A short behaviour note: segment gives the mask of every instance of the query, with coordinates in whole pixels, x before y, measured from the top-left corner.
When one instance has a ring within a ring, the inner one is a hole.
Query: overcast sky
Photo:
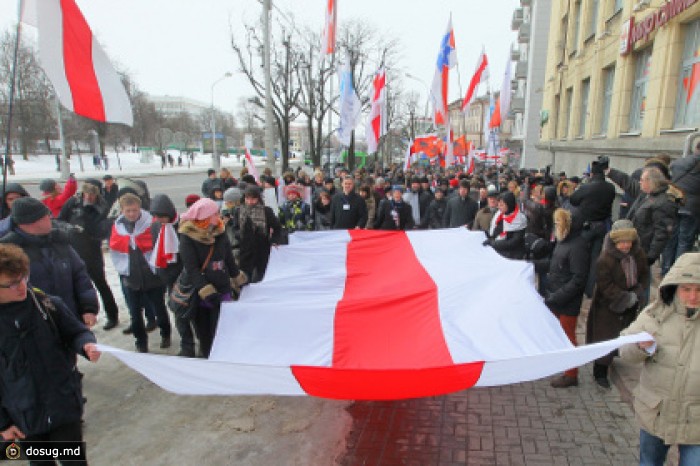
[[[254,0],[76,0],[99,41],[117,67],[128,71],[142,90],[153,94],[182,95],[210,104],[212,83],[230,70],[235,76],[218,84],[215,89],[215,103],[223,110],[235,113],[239,98],[253,95],[252,89],[238,71],[230,43],[230,25],[236,30],[247,24],[256,24],[261,10],[261,2]],[[491,87],[499,90],[510,46],[516,41],[516,35],[510,28],[513,9],[519,6],[520,0],[430,0],[338,0],[338,25],[350,18],[363,19],[373,24],[382,32],[400,39],[402,54],[401,64],[405,71],[421,79],[425,84],[405,78],[405,86],[420,93],[423,100],[432,79],[441,36],[445,33],[451,12],[461,76],[461,88],[464,93],[482,47],[486,48],[490,64]],[[321,31],[323,27],[326,0],[274,0],[275,6],[284,12],[291,12],[297,23]],[[0,29],[4,31],[14,26],[17,16],[17,0],[0,0]],[[461,97],[456,73],[451,74],[450,100]],[[279,16],[279,12],[273,9],[273,15]]]

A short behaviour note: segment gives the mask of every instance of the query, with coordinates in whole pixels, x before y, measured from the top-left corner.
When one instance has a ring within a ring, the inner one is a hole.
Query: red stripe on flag
[[[439,311],[437,286],[419,261],[405,232],[385,232],[361,230],[349,230],[352,239],[348,246],[344,295],[336,307],[334,327],[334,348],[332,368],[293,367],[294,374],[306,392],[316,396],[343,399],[400,399],[439,393],[446,393],[471,387],[478,379],[482,366],[481,362],[455,366],[444,338]],[[401,283],[401,289],[387,288],[386,278],[390,274],[394,283]],[[377,257],[382,257],[382,264],[375,263]]]
[[[64,65],[67,80],[71,89],[74,112],[83,116],[100,121],[105,121],[105,108],[95,71],[92,56],[92,48],[93,34],[74,0],[61,0],[63,36],[63,43]]]
[[[436,396],[455,392],[470,388],[479,380],[484,366],[483,362],[472,363],[423,369],[387,370],[363,370],[341,369],[306,366],[292,366],[292,372],[305,392],[312,396],[343,400],[390,400]]]

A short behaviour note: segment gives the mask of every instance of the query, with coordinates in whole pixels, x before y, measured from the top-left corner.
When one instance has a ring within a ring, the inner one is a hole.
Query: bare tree
[[[278,25],[279,32],[273,35],[271,39],[271,65],[272,101],[276,127],[280,138],[283,171],[288,168],[289,158],[290,124],[298,117],[299,113],[297,106],[301,90],[298,81],[297,69],[300,65],[301,55],[296,44],[292,39],[297,37],[289,28],[283,25]],[[255,96],[250,101],[260,108],[264,108],[265,88],[262,71],[263,38],[257,33],[263,27],[250,27],[246,26],[244,39],[238,40],[231,34],[231,45],[238,59],[239,69],[246,77],[254,90]]]

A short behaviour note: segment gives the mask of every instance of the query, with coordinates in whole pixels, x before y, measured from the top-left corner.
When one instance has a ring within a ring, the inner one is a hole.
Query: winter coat
[[[443,221],[444,215],[447,205],[447,199],[444,197],[441,199],[434,198],[431,202],[424,218],[422,228],[437,229],[443,228]]]
[[[341,191],[334,195],[331,202],[331,229],[344,229],[365,228],[368,216],[366,203],[364,199],[356,193],[352,192],[348,195]]]
[[[541,238],[548,238],[549,235],[547,218],[544,206],[538,202],[532,199],[527,199],[524,203],[524,213],[527,218],[527,226],[526,231],[532,233]]]
[[[590,260],[589,242],[581,236],[582,220],[577,215],[573,215],[569,233],[563,241],[557,241],[549,261],[549,269],[547,275],[545,294],[545,303],[555,315],[579,316],[588,276]]]
[[[123,285],[133,290],[150,290],[166,285],[156,273],[152,257],[155,253],[154,249],[159,229],[159,225],[154,224],[150,214],[142,209],[140,218],[135,222],[130,222],[122,215],[116,219],[110,238],[110,252],[115,268],[121,277]]]
[[[111,231],[112,221],[107,218],[109,210],[105,200],[99,195],[96,204],[85,204],[80,193],[66,201],[57,219],[81,228],[70,230],[70,243],[89,268],[96,264],[102,269],[104,261],[101,246],[103,240],[108,238]]]
[[[281,226],[290,233],[297,231],[308,231],[313,230],[313,218],[308,204],[301,200],[297,200],[292,202],[286,200],[279,209],[279,219]]]
[[[592,174],[589,182],[580,185],[569,197],[570,204],[575,207],[579,207],[581,216],[584,222],[597,221],[605,221],[611,217],[612,209],[612,205],[616,195],[615,187],[610,183],[606,181],[603,174]]]
[[[487,206],[479,210],[477,213],[473,224],[472,231],[483,231],[488,234],[494,216],[499,209],[491,208]]]
[[[50,297],[40,292],[35,293],[41,309],[36,304],[29,291],[25,301],[0,304],[0,431],[14,424],[24,433],[29,436],[46,433],[63,425],[80,421],[83,411],[81,377],[76,366],[76,354],[84,355],[83,345],[96,342],[95,337],[57,297]]]
[[[443,226],[447,228],[467,226],[469,228],[472,224],[478,210],[478,203],[469,197],[463,198],[457,194],[451,197],[447,202],[443,220]]]
[[[49,195],[44,197],[42,201],[49,209],[53,218],[57,218],[58,217],[63,206],[77,191],[77,182],[74,177],[70,177],[65,184],[62,191],[57,196]]]
[[[117,183],[113,183],[108,191],[104,186],[102,189],[102,195],[104,199],[109,211],[114,204],[118,198],[119,186]]]
[[[634,391],[634,410],[642,429],[662,439],[665,444],[700,444],[700,343],[700,311],[695,311],[690,318],[678,299],[676,289],[678,284],[700,284],[700,253],[686,253],[678,259],[662,281],[659,288],[659,299],[648,306],[622,334],[630,335],[645,331],[654,336],[656,346],[652,355],[635,344],[626,345],[620,348],[621,359],[635,363],[643,362],[639,383]]]
[[[403,202],[397,205],[391,200],[383,200],[379,205],[377,216],[374,225],[374,229],[385,230],[409,230],[414,228],[414,220],[412,214],[411,208],[407,203]],[[397,226],[393,216],[394,209],[399,220],[399,225]]]
[[[30,279],[32,284],[46,293],[57,296],[62,299],[66,306],[77,315],[90,313],[97,314],[99,307],[97,293],[91,281],[84,263],[70,244],[68,236],[65,231],[54,229],[49,235],[43,236],[28,235],[18,228],[16,228],[1,239],[0,243],[8,244],[14,244],[21,247],[30,259]]]
[[[527,218],[517,209],[506,217],[506,219],[501,220],[502,224],[500,233],[496,234],[499,229],[499,220],[500,212],[496,211],[493,216],[489,230],[488,236],[490,245],[502,256],[509,259],[519,260],[524,258],[526,253],[524,243],[524,239],[527,223]]]
[[[586,343],[593,343],[617,338],[622,330],[629,326],[637,315],[638,304],[627,308],[629,292],[636,293],[638,303],[642,303],[645,289],[649,279],[649,269],[646,256],[637,241],[634,242],[630,254],[636,264],[637,270],[637,285],[630,289],[627,286],[627,281],[621,262],[624,255],[616,249],[612,240],[606,235],[602,252],[596,263],[596,284],[587,321]]]
[[[671,163],[670,168],[672,176],[672,181],[676,187],[683,191],[685,197],[685,201],[684,205],[681,209],[682,212],[688,212],[696,218],[700,220],[700,155],[684,157],[676,160]]]
[[[324,206],[318,199],[314,204],[314,227],[316,231],[323,231],[331,229],[330,216],[330,205]]]
[[[201,191],[204,197],[208,197],[212,196],[214,189],[218,188],[224,191],[223,186],[221,179],[217,178],[212,179],[208,178],[203,181],[201,188]]]
[[[378,204],[375,198],[371,194],[365,201],[367,208],[367,221],[365,227],[366,229],[370,229],[374,228],[375,221],[378,215]]]
[[[212,230],[206,230],[196,227],[192,221],[182,221],[179,229],[180,237],[179,253],[187,276],[187,281],[193,285],[198,292],[209,285],[213,287],[217,293],[222,294],[230,293],[232,289],[231,279],[239,275],[239,270],[234,259],[229,241],[225,234],[223,225]],[[203,273],[201,269],[213,245],[213,253]]]
[[[667,185],[654,192],[648,194],[641,191],[638,183],[634,182],[632,178],[626,174],[617,170],[611,169],[609,175],[612,180],[628,193],[636,197],[626,217],[632,221],[640,239],[640,245],[645,252],[649,261],[654,261],[659,258],[672,234],[675,225],[678,207],[675,201],[676,197]]]

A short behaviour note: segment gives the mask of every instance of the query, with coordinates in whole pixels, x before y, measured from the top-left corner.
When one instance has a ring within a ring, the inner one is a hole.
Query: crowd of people
[[[147,184],[137,179],[84,179],[81,185],[71,176],[64,186],[53,180],[41,181],[42,199],[33,199],[19,183],[5,185],[0,224],[0,378],[0,432],[5,440],[37,436],[53,439],[79,435],[82,404],[63,403],[48,371],[61,370],[75,393],[81,393],[75,362],[76,353],[94,361],[99,357],[92,331],[102,302],[106,318],[103,330],[110,331],[120,324],[119,309],[105,275],[103,247],[106,241],[129,314],[130,325],[122,331],[133,335],[136,351],[149,352],[149,332],[160,330],[160,349],[172,346],[171,315],[180,338],[180,357],[209,357],[222,303],[237,298],[242,286],[264,278],[271,248],[285,243],[293,232],[344,229],[406,230],[464,228],[484,233],[483,244],[508,259],[531,261],[538,276],[538,290],[574,346],[584,295],[592,299],[586,327],[588,344],[644,328],[656,337],[667,320],[686,318],[673,326],[678,338],[666,336],[621,352],[623,357],[668,363],[667,373],[650,364],[649,378],[665,376],[669,380],[650,389],[647,401],[673,391],[692,400],[673,404],[655,403],[671,425],[684,415],[700,426],[698,392],[685,393],[673,384],[673,362],[687,357],[689,376],[696,377],[700,358],[692,353],[692,342],[700,337],[696,312],[700,285],[695,245],[700,223],[700,144],[695,156],[673,160],[664,153],[646,160],[643,167],[629,175],[611,166],[607,157],[597,157],[584,177],[533,170],[484,167],[476,173],[420,166],[405,171],[397,167],[376,171],[339,169],[330,176],[317,169],[311,176],[301,169],[276,178],[267,170],[257,179],[244,169],[237,180],[229,169],[209,170],[199,193],[186,196],[187,211],[178,214],[172,199],[164,194],[150,195]],[[642,417],[642,439],[650,445],[659,439],[691,445],[700,443],[698,429],[687,428],[683,435]],[[609,388],[608,370],[613,353],[595,361],[593,375],[598,386]],[[663,279],[659,298],[640,314],[650,300],[651,266],[658,263]],[[550,381],[554,388],[574,387],[580,382],[576,367]],[[31,371],[36,345],[43,345],[53,355],[39,373]],[[625,196],[618,212],[612,211],[618,188]],[[36,411],[33,406],[45,397],[56,400]],[[41,323],[23,326],[23,318]],[[47,423],[47,419],[61,419],[62,425]],[[34,410],[29,418],[22,409]]]

